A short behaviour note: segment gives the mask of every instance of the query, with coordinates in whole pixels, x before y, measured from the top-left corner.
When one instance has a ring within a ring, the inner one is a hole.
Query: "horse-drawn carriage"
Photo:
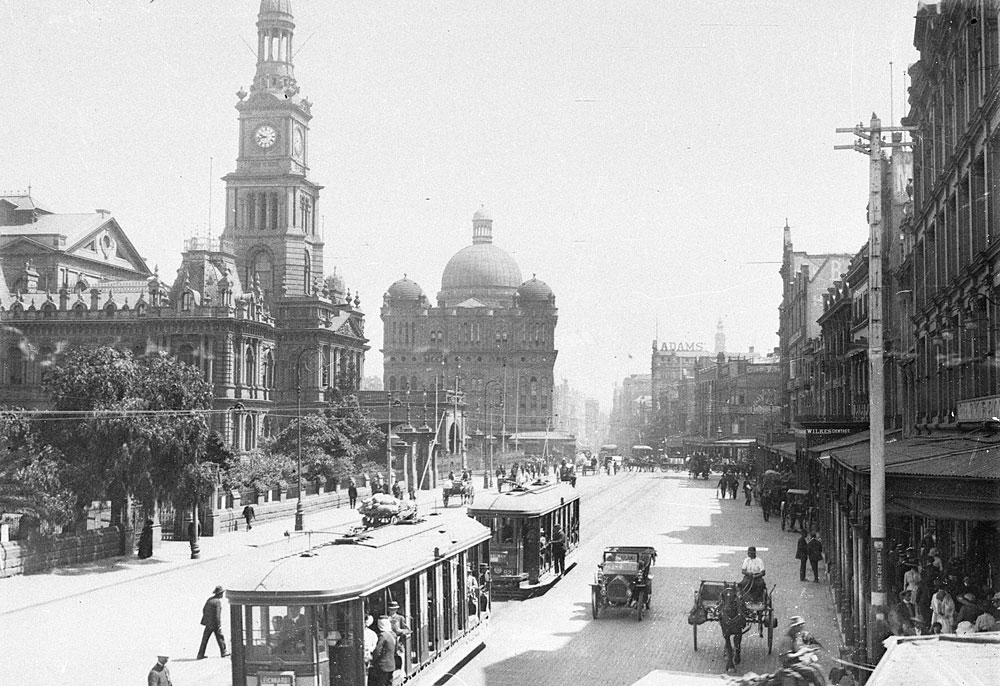
[[[454,498],[459,500],[461,504],[469,504],[474,500],[475,490],[471,478],[466,480],[452,479],[444,480],[442,488],[442,493],[443,505],[447,508],[450,499]]]
[[[358,510],[362,517],[362,522],[365,527],[374,527],[406,521],[415,520],[417,513],[416,505],[410,502],[398,499],[390,495],[382,493],[377,493],[368,498],[363,500]]]
[[[740,663],[742,635],[755,628],[759,637],[763,637],[766,630],[768,653],[772,650],[774,629],[776,624],[771,593],[765,586],[760,597],[751,597],[743,592],[738,582],[712,581],[702,580],[694,596],[694,605],[688,619],[693,631],[694,650],[698,650],[698,625],[711,621],[718,621],[725,640],[727,661],[727,670]]]
[[[576,485],[577,475],[573,465],[565,463],[559,468],[559,477],[560,481],[568,483],[575,488]]]
[[[687,459],[689,475],[693,478],[699,478],[708,479],[711,468],[711,464],[708,455],[701,453],[694,453]]]
[[[592,587],[592,616],[597,619],[602,609],[612,606],[634,608],[637,612],[638,621],[642,621],[643,611],[650,608],[652,591],[652,577],[649,570],[656,560],[656,549],[650,546],[614,546],[605,548],[602,561],[598,567]]]

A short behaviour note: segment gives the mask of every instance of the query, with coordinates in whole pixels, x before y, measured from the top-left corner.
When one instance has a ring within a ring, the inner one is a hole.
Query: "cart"
[[[362,517],[363,526],[370,528],[414,520],[417,514],[417,509],[415,505],[386,494],[376,494],[362,501],[358,509]]]
[[[746,625],[744,629],[744,633],[756,628],[759,637],[763,637],[766,629],[768,654],[772,651],[774,629],[776,624],[772,601],[773,586],[771,590],[764,588],[763,597],[758,603],[744,596]],[[692,614],[698,612],[702,613],[703,621],[719,621],[720,598],[723,590],[727,585],[733,586],[733,582],[702,580],[695,594],[695,600]],[[692,627],[694,650],[698,650],[698,624],[704,622],[690,622]]]

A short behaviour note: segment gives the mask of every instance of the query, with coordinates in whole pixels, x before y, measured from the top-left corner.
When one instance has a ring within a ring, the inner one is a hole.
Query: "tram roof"
[[[273,551],[266,558],[246,565],[244,574],[228,585],[227,597],[233,604],[308,604],[327,603],[357,598],[415,573],[459,552],[490,539],[490,530],[469,517],[444,515],[430,518],[411,524],[391,525],[369,530],[356,543],[340,543],[333,541],[312,547],[310,555],[303,555],[303,549],[287,556],[275,558]]]
[[[567,502],[580,499],[579,492],[567,484],[561,482],[541,485],[528,485],[502,493],[496,493],[489,491],[477,491],[473,504],[468,509],[469,516],[474,516],[478,514],[508,514],[522,516],[540,515],[553,511]]]

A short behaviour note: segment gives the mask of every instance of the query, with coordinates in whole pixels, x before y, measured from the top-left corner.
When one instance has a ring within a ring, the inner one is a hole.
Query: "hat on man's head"
[[[388,609],[398,609],[400,606],[398,602],[396,601],[391,601],[388,606]]]
[[[905,599],[912,596],[912,590],[910,589],[905,589],[898,594],[901,599]]]
[[[217,585],[214,589],[213,594],[216,595],[220,595],[225,593],[225,590],[223,586],[219,585]]]
[[[800,616],[792,616],[789,621],[789,626],[791,627],[803,625],[805,624],[805,620]]]
[[[970,592],[962,595],[958,597],[958,601],[966,605],[972,606],[976,606],[977,603],[975,595]]]

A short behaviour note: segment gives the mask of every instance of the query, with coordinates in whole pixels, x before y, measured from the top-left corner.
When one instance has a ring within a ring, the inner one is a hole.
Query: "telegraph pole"
[[[851,133],[857,138],[852,145],[836,145],[834,149],[851,149],[869,156],[870,176],[868,214],[869,228],[869,272],[868,276],[869,302],[868,335],[870,456],[870,529],[871,549],[869,582],[870,586],[870,612],[867,624],[866,641],[869,661],[881,657],[881,646],[875,629],[886,621],[887,605],[885,558],[885,503],[884,408],[885,386],[884,380],[882,231],[883,148],[900,148],[911,146],[913,142],[903,142],[900,135],[894,135],[891,144],[882,140],[882,134],[887,131],[895,134],[915,130],[915,127],[882,127],[879,118],[873,112],[869,128],[860,123],[853,128],[837,128],[836,133]]]

